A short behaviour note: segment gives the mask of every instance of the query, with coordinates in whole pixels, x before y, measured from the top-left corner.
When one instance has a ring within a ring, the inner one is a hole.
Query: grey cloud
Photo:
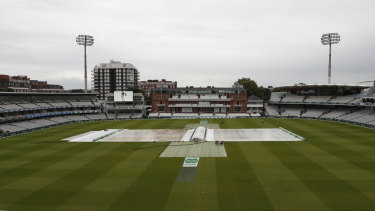
[[[373,26],[375,2],[368,0],[357,1],[345,0],[324,0],[310,1],[290,0],[280,1],[274,0],[258,1],[238,0],[230,1],[204,0],[181,1],[167,0],[112,1],[34,0],[3,0],[0,4],[0,61],[3,74],[26,74],[33,78],[60,82],[66,87],[78,88],[83,86],[83,48],[75,43],[75,36],[85,33],[93,35],[96,43],[88,49],[88,66],[90,71],[97,64],[113,59],[134,64],[140,70],[141,80],[164,78],[178,81],[181,86],[191,85],[202,86],[229,86],[240,77],[251,77],[263,86],[287,85],[299,82],[312,83],[327,83],[328,48],[320,44],[321,33],[339,32],[343,41],[333,48],[333,82],[338,83],[352,83],[366,79],[375,78],[373,71],[375,64],[372,54],[375,50],[375,45],[372,41],[375,31]]]

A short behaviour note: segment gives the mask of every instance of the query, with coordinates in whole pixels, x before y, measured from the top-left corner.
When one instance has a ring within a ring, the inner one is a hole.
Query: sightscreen
[[[133,100],[133,91],[115,91],[114,94],[114,101],[117,102],[132,102]]]

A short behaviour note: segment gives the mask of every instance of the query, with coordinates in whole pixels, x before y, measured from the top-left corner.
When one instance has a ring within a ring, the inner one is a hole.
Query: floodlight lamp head
[[[337,33],[325,33],[327,34],[323,34],[321,38],[321,42],[323,45],[338,44],[340,41],[340,35]]]
[[[76,41],[78,45],[92,46],[94,44],[94,40],[93,36],[89,35],[80,35],[76,37]]]

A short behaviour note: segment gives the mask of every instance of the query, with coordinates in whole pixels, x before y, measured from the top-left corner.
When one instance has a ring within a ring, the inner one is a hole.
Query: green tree
[[[247,96],[255,95],[256,96],[263,99],[263,100],[268,101],[270,97],[270,90],[261,86],[262,87],[258,87],[257,83],[249,78],[244,78],[244,77],[240,79],[239,78],[237,82],[243,86],[247,93]]]

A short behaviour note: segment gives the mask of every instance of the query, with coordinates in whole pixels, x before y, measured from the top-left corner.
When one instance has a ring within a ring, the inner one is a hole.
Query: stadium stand
[[[159,116],[161,118],[171,118],[172,116],[172,114],[170,113],[160,113]],[[156,112],[156,114],[157,114],[157,113]]]
[[[300,116],[302,112],[302,108],[287,108],[283,107],[285,108],[281,109],[281,116],[286,117],[300,117]]]
[[[225,118],[228,116],[225,114],[221,113],[217,113],[216,112],[215,117],[220,118]]]
[[[131,118],[132,115],[130,114],[119,114],[118,113],[117,118],[122,119],[127,119]]]
[[[69,116],[64,117],[73,121],[85,121],[89,120],[86,116],[76,115],[72,115],[70,116]]]
[[[354,119],[352,119],[352,121],[365,124],[370,124],[374,125],[375,123],[375,113],[373,113],[369,111],[365,111],[365,112],[361,114],[366,114]]]
[[[343,115],[341,116],[336,118],[336,119],[343,120],[350,120],[354,121],[355,119],[360,118],[368,114],[368,111],[360,110],[361,111],[356,111],[348,113],[349,114]]]
[[[212,113],[201,113],[199,116],[202,118],[213,118],[214,116],[214,114]]]
[[[63,123],[72,122],[72,120],[64,117],[52,117],[48,119],[57,123]]]
[[[308,96],[305,100],[304,102],[307,103],[315,103],[319,104],[321,103],[325,103],[332,99],[334,97],[330,96]]]
[[[188,118],[198,118],[198,114],[196,113],[175,113],[171,116],[173,117]]]
[[[159,113],[150,113],[148,117],[151,118],[159,118]],[[169,112],[168,114],[170,115]]]
[[[302,103],[304,101],[305,97],[306,96],[302,96],[291,94],[286,94],[282,99],[281,101],[285,103]]]
[[[329,110],[313,108],[311,108],[307,109],[302,115],[301,113],[301,117],[319,118],[319,117],[325,113],[329,112]]]
[[[265,107],[267,115],[270,116],[280,116],[277,106],[273,106],[267,105]]]
[[[134,114],[130,117],[133,119],[140,119],[144,116],[143,115],[142,113],[136,113],[138,114]]]
[[[0,136],[4,135],[48,127],[71,122],[103,119],[107,119],[104,114],[101,114],[103,109],[100,102],[96,99],[96,93],[24,93],[0,92]],[[90,115],[91,119],[87,118],[85,114]]]
[[[242,118],[249,117],[249,114],[245,113],[228,113],[227,116],[229,118]]]
[[[351,111],[347,109],[339,109],[337,110],[332,110],[327,113],[324,114],[320,116],[320,118],[325,119],[336,119],[341,116],[344,115],[345,115]]]
[[[280,102],[283,96],[285,96],[286,93],[284,92],[273,92],[270,99],[270,102],[276,102],[274,103]]]
[[[55,124],[57,123],[53,121],[48,119],[37,119],[29,121],[33,123],[34,123],[40,126],[50,126]]]
[[[329,103],[332,104],[347,104],[355,99],[356,97],[355,95],[351,95],[349,96],[342,96],[332,97],[334,98],[330,100]]]
[[[91,120],[103,120],[107,119],[106,115],[104,114],[87,114],[86,117]]]
[[[278,87],[276,92],[271,92],[271,99],[265,107],[266,115],[272,117],[279,117],[278,113],[281,113],[280,117],[299,118],[311,118],[347,122],[371,127],[375,126],[375,112],[373,108],[374,104],[373,101],[375,91],[375,87],[351,85],[296,85],[294,86]],[[368,101],[363,100],[364,96],[373,100]],[[318,95],[313,94],[322,94],[322,96]]]
[[[17,126],[16,126],[8,124],[1,124],[0,126],[0,130],[1,130],[5,133],[10,133],[22,131],[25,129]]]

